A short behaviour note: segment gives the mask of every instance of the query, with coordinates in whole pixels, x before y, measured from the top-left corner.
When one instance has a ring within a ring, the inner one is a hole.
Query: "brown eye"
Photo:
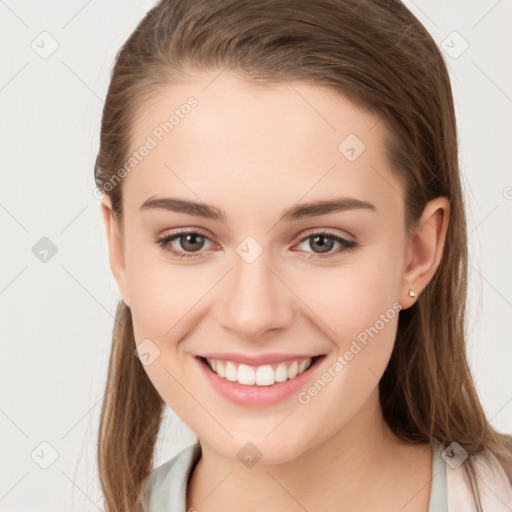
[[[207,242],[216,245],[207,236],[195,231],[190,231],[173,234],[156,239],[157,244],[172,255],[180,259],[190,257],[201,257],[202,250]]]
[[[188,233],[190,234],[181,235],[177,238],[180,240],[180,245],[185,251],[189,251],[194,252],[200,250],[204,245],[205,239],[202,235],[195,233]]]
[[[321,234],[322,235],[316,235],[309,238],[310,242],[309,243],[311,249],[316,250],[317,247],[319,253],[329,252],[334,245],[334,238],[332,237]]]
[[[314,259],[316,254],[320,258],[327,258],[342,252],[356,248],[357,244],[355,241],[346,239],[329,232],[318,232],[303,238],[300,242],[302,244],[309,240],[308,247],[310,251],[305,250],[311,254],[307,257]],[[337,250],[332,251],[336,244],[339,246]]]

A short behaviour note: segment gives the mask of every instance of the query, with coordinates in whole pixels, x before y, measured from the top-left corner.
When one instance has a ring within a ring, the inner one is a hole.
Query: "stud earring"
[[[409,296],[414,298],[417,295],[416,292],[411,289],[410,291],[409,289]]]

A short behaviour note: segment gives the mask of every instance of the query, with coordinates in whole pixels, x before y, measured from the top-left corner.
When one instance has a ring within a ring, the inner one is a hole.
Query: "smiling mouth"
[[[324,358],[326,354],[311,357],[292,359],[278,363],[254,366],[238,363],[234,361],[213,359],[197,356],[208,369],[219,377],[226,380],[247,386],[270,386],[290,380],[294,379],[306,372],[320,360]]]

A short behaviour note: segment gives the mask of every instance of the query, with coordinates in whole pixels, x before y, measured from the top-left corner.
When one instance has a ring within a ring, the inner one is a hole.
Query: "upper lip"
[[[212,360],[230,361],[253,366],[259,366],[261,365],[278,363],[291,360],[300,360],[319,356],[324,354],[264,354],[255,356],[232,353],[211,353],[207,354],[202,354],[198,356]]]

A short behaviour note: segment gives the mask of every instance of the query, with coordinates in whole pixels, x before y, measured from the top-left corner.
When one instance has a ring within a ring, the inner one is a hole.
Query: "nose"
[[[219,299],[216,315],[217,321],[224,327],[234,332],[239,339],[257,339],[262,337],[269,331],[283,329],[290,325],[293,319],[293,294],[272,267],[270,259],[265,251],[254,261],[249,263],[236,254],[234,260],[234,267],[227,279],[226,285],[222,292],[224,296]]]

